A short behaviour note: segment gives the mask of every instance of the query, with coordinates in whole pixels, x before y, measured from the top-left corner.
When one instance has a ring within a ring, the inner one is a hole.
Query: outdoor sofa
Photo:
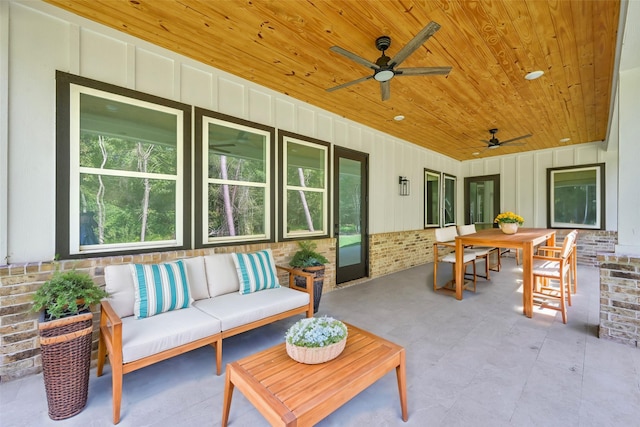
[[[213,254],[153,265],[135,264],[112,265],[105,268],[105,283],[109,297],[102,302],[101,307],[97,376],[101,376],[107,355],[112,369],[113,421],[116,425],[120,418],[123,375],[152,364],[203,346],[212,345],[216,350],[216,374],[221,375],[222,339],[295,315],[305,313],[307,317],[313,317],[313,274],[274,265],[272,252],[268,249],[251,254]],[[276,270],[287,271],[289,280],[288,287],[279,285]],[[306,277],[306,288],[295,285],[295,275]]]

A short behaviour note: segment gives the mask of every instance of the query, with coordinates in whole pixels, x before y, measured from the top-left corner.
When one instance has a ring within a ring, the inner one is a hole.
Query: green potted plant
[[[35,293],[33,299],[33,311],[40,311],[39,331],[42,366],[50,418],[56,420],[68,418],[80,412],[86,406],[91,356],[93,317],[90,307],[108,295],[103,289],[96,285],[88,274],[74,270],[62,272],[58,270]]]
[[[100,303],[101,299],[105,298],[107,294],[103,289],[96,285],[88,274],[74,270],[63,272],[57,270],[50,279],[45,282],[35,293],[33,299],[33,311],[43,311],[45,321],[49,321],[79,314],[90,309],[90,306]]]
[[[329,262],[327,258],[316,251],[317,245],[314,241],[304,240],[306,241],[298,241],[299,249],[294,255],[290,262],[290,266],[314,274],[314,314],[318,310],[323,288],[324,279],[325,265]],[[306,287],[306,279],[301,276],[296,276],[296,285]]]
[[[312,364],[322,363],[331,360],[336,357],[344,350],[348,333],[346,325],[342,322],[331,317],[318,317],[301,319],[288,329],[285,335],[286,350],[288,355],[293,359],[301,363]]]

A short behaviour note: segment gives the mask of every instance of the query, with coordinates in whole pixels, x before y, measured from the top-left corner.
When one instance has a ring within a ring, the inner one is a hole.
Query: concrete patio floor
[[[520,270],[512,258],[505,258],[501,272],[493,274],[490,282],[478,279],[478,293],[465,292],[463,301],[432,292],[432,263],[324,294],[318,315],[330,315],[377,334],[406,347],[409,418],[407,423],[402,422],[395,373],[388,374],[321,422],[319,426],[612,426],[640,426],[640,349],[596,338],[599,310],[599,273],[597,268],[578,266],[579,289],[568,312],[568,323],[563,325],[559,312],[535,309],[532,320],[522,316]],[[220,426],[225,375],[215,376],[213,348],[203,348],[125,375],[120,426]],[[87,407],[79,414],[62,422],[49,420],[42,376],[33,376],[0,385],[0,426],[112,426],[111,377],[108,364],[104,375],[97,379],[92,368]],[[224,364],[282,342],[286,330],[299,316],[224,340],[223,348]],[[229,423],[231,427],[269,425],[237,389],[233,397]],[[450,268],[442,265],[439,274],[450,274]]]

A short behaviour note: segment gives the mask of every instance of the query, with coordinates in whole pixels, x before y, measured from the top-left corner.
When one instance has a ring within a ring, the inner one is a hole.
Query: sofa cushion
[[[185,344],[219,333],[221,329],[221,322],[197,309],[192,307],[181,310],[172,311],[148,318],[138,319],[132,316],[122,319],[123,324],[122,331],[122,349],[123,362],[128,363]]]
[[[240,285],[239,290],[240,294],[247,294],[267,289],[280,288],[272,253],[270,249],[264,250],[249,254],[236,253],[232,254],[236,268]]]
[[[104,270],[105,282],[105,290],[109,293],[108,301],[116,313],[121,319],[129,316],[133,316],[134,312],[135,294],[133,278],[129,264],[123,264],[121,265],[112,265],[106,266]]]
[[[214,297],[232,292],[237,292],[239,289],[239,282],[235,266],[232,255],[230,254],[215,254],[203,256],[205,268],[207,284],[210,297]]]
[[[187,277],[192,299],[197,300],[210,297],[208,289],[203,256],[197,256],[199,257],[186,258],[182,260],[186,269]]]
[[[131,264],[131,271],[133,275],[135,296],[134,313],[137,318],[144,318],[168,311],[177,310],[189,307],[193,300],[190,296],[188,281],[183,261],[160,264]]]
[[[284,287],[279,287],[249,294],[230,293],[206,300],[195,301],[194,307],[220,320],[222,329],[224,331],[303,306],[309,306],[309,294]]]

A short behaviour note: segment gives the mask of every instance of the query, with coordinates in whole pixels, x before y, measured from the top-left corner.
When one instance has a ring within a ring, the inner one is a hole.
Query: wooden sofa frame
[[[108,355],[112,370],[112,384],[113,424],[119,424],[120,417],[122,393],[123,375],[153,364],[187,352],[204,346],[210,345],[216,349],[216,374],[221,375],[222,351],[222,339],[236,335],[297,314],[306,313],[306,317],[311,318],[314,313],[313,301],[314,303],[313,286],[314,275],[300,270],[279,266],[275,267],[288,273],[289,288],[308,293],[310,298],[308,305],[281,313],[218,333],[132,362],[123,363],[122,356],[122,321],[108,301],[102,300],[99,329],[100,333],[98,350],[97,371],[97,377],[102,376],[104,364]],[[306,287],[298,286],[295,282],[295,276],[306,277]]]

